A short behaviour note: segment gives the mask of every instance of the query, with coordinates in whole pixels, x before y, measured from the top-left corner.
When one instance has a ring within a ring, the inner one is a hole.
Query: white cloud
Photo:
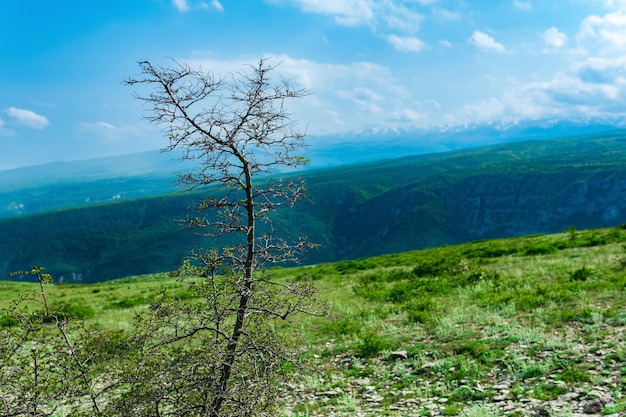
[[[626,100],[626,55],[618,59],[595,57],[588,58],[555,75],[552,79],[526,83],[512,83],[500,97],[479,101],[463,106],[459,120],[484,122],[500,120],[509,121],[528,119],[541,119],[554,117],[563,119],[597,117],[626,117],[626,109],[623,105]]]
[[[117,130],[116,126],[106,122],[98,122],[92,123],[82,122],[81,124],[82,128],[86,129],[87,130]]]
[[[300,8],[303,12],[327,15],[333,17],[336,23],[345,26],[368,26],[377,32],[387,35],[390,30],[403,32],[409,34],[417,32],[423,19],[423,15],[417,9],[421,6],[429,6],[438,0],[312,0],[265,0],[268,2],[278,4],[290,4]],[[448,17],[454,17],[450,11]]]
[[[454,12],[451,11],[446,9],[440,8],[437,8],[433,9],[433,15],[438,18],[444,20],[458,20],[462,17],[460,13]]]
[[[400,37],[396,35],[389,35],[387,38],[388,42],[392,44],[394,48],[400,51],[409,52],[418,52],[422,50],[426,47],[426,43],[419,39],[414,37]]]
[[[402,123],[410,124],[409,120],[399,120],[393,116],[408,106],[412,98],[406,87],[397,82],[389,68],[375,63],[365,61],[342,64],[316,62],[305,59],[297,59],[287,55],[269,53],[264,56],[273,56],[271,64],[279,64],[273,75],[277,81],[281,78],[290,80],[294,87],[309,90],[312,94],[302,99],[288,103],[289,110],[295,114],[294,119],[304,124],[308,124],[310,133],[316,135],[352,131],[358,131],[379,126],[398,127]],[[251,62],[255,62],[258,58],[242,57],[241,59],[230,61],[222,61],[212,58],[187,60],[179,58],[178,61],[186,63],[193,67],[211,68],[218,74],[223,75],[239,71]]]
[[[424,19],[423,15],[407,8],[395,6],[394,7],[392,2],[388,9],[384,10],[376,10],[380,15],[386,24],[386,27],[395,31],[402,31],[406,33],[414,33],[419,31],[421,23]]]
[[[189,10],[189,5],[186,0],[172,0],[172,3],[175,8],[182,12],[185,12]]]
[[[452,46],[451,42],[447,40],[444,39],[439,41],[439,45],[444,47],[447,48],[451,48]]]
[[[420,122],[426,119],[426,116],[412,109],[404,108],[394,113],[394,117],[398,120],[401,121],[416,125]]]
[[[559,31],[556,27],[551,27],[546,30],[543,34],[544,41],[546,46],[550,48],[560,48],[564,46],[567,41],[567,36],[563,33]]]
[[[372,114],[380,114],[385,110],[376,103],[383,103],[384,98],[377,93],[366,87],[356,87],[351,90],[340,90],[337,92],[339,96],[355,104],[355,108],[360,112]]]
[[[298,6],[305,12],[330,15],[334,16],[336,22],[343,25],[350,26],[355,26],[365,24],[371,24],[374,20],[374,12],[375,2],[372,0],[275,0],[276,2],[291,3]]]
[[[501,119],[505,116],[506,108],[504,104],[498,99],[495,98],[491,98],[486,100],[482,100],[474,103],[463,105],[462,112],[467,120],[480,123],[490,121],[496,119]]]
[[[21,109],[13,107],[10,107],[5,110],[6,114],[16,120],[19,124],[30,128],[37,129],[42,129],[48,126],[49,122],[47,118],[32,111],[31,110]]]
[[[106,142],[113,142],[123,140],[127,140],[129,137],[140,136],[142,132],[141,128],[134,126],[125,126],[119,127],[107,122],[101,121],[97,122],[81,122],[79,126],[79,135],[90,139],[94,139]]]
[[[489,36],[489,35],[479,31],[475,31],[469,38],[469,42],[480,49],[493,51],[497,52],[502,53],[506,52],[506,48],[501,44],[495,41],[493,37]]]
[[[223,6],[220,2],[219,0],[212,0],[211,2],[211,6],[216,10],[222,12],[224,11],[224,7]]]
[[[221,4],[219,0],[212,0],[209,4],[203,1],[199,3],[198,2],[198,7],[206,10],[211,9],[215,10],[219,12],[223,12],[224,8],[222,4]]]
[[[609,55],[618,55],[626,52],[626,10],[622,9],[603,16],[592,15],[583,20],[577,38],[578,42],[591,53],[599,53]]]
[[[14,136],[15,134],[15,132],[9,129],[4,127],[5,126],[5,122],[1,119],[0,120],[0,136]]]
[[[513,3],[515,9],[527,11],[532,9],[532,3],[529,1],[523,1],[515,0]]]

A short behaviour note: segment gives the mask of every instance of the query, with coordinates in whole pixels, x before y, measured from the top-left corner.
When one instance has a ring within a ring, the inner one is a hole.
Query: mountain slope
[[[303,202],[293,209],[276,212],[275,216],[275,232],[287,237],[305,235],[322,246],[306,255],[305,264],[357,258],[480,239],[562,231],[572,225],[578,229],[612,226],[626,222],[626,131],[615,131],[610,133],[553,140],[520,142],[455,152],[417,156],[304,172],[312,203]],[[224,245],[224,241],[210,241],[181,230],[173,219],[185,217],[198,193],[179,193],[166,196],[139,199],[0,221],[0,265],[4,272],[26,268],[33,264],[45,265],[57,276],[80,277],[88,282],[175,268],[187,251],[194,246]]]

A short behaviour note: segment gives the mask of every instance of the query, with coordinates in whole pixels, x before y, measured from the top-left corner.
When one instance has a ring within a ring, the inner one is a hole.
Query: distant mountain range
[[[142,153],[77,161],[67,161],[0,171],[0,218],[5,218],[142,197],[161,195],[176,191],[175,173],[192,169],[191,162],[179,162],[177,152],[165,153],[156,150]],[[309,137],[307,156],[311,161],[307,169],[335,167],[414,155],[430,154],[533,139],[545,139],[611,131],[620,126],[622,121],[593,119],[587,120],[563,121],[550,119],[533,122],[461,126],[432,129],[417,129],[405,131],[367,131],[337,136]]]
[[[305,235],[321,247],[307,254],[304,263],[316,263],[358,258],[481,239],[563,231],[570,227],[581,229],[626,224],[626,130],[606,130],[601,132],[563,138],[519,141],[511,137],[502,144],[320,168],[312,168],[301,173],[307,182],[311,203],[302,203],[294,209],[277,212],[274,218],[276,232],[287,238]],[[80,163],[88,174],[74,180],[66,165],[48,166],[48,180],[56,172],[65,172],[66,178],[37,188],[15,189],[6,193],[15,199],[20,193],[41,203],[37,206],[24,204],[22,211],[39,214],[14,216],[0,221],[0,276],[36,264],[45,265],[52,274],[66,281],[82,280],[88,282],[174,269],[192,247],[222,245],[221,241],[207,240],[181,229],[175,220],[185,217],[193,203],[204,191],[171,193],[175,186],[165,180],[177,163],[168,160],[153,166],[151,162],[133,165],[133,157],[126,158],[125,175],[120,174],[114,161],[99,160],[98,164]],[[98,195],[121,196],[94,204]]]

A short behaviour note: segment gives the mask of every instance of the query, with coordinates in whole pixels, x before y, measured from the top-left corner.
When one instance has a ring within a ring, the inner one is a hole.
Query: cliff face
[[[550,233],[563,231],[570,226],[581,228],[606,227],[626,222],[626,170],[618,171],[588,171],[568,172],[546,175],[530,175],[522,177],[504,178],[475,177],[467,179],[449,189],[449,196],[452,209],[450,219],[453,229],[458,231],[463,239],[476,239],[520,235],[538,233]]]
[[[626,167],[617,169],[613,167],[560,167],[551,172],[539,169],[535,172],[492,173],[487,169],[467,175],[441,176],[426,178],[412,184],[400,186],[369,200],[337,206],[333,232],[337,258],[362,257],[482,239],[525,235],[530,234],[563,232],[571,226],[580,229],[615,226],[626,222]]]

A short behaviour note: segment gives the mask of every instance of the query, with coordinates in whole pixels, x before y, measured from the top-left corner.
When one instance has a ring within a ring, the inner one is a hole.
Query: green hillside
[[[297,280],[306,275],[314,278],[322,298],[331,305],[334,321],[306,316],[291,322],[280,322],[280,330],[297,336],[301,363],[305,366],[290,385],[282,388],[283,417],[326,416],[429,416],[452,415],[471,416],[584,415],[622,415],[626,410],[626,344],[623,337],[626,326],[626,229],[617,227],[474,242],[342,262],[268,270],[276,279]],[[46,292],[54,308],[66,314],[115,331],[132,332],[133,316],[164,290],[181,300],[191,300],[186,280],[158,274],[87,285],[51,285]],[[0,306],[9,307],[21,292],[38,290],[32,283],[0,282]],[[0,328],[13,325],[0,312]]]
[[[303,262],[308,264],[358,258],[482,239],[559,232],[573,226],[579,229],[614,226],[626,222],[626,132],[617,131],[608,134],[539,141],[522,142],[446,153],[408,157],[329,169],[304,171],[301,175],[307,180],[310,202],[301,203],[293,210],[275,213],[275,231],[287,237],[305,235],[320,245],[319,249],[309,252]],[[210,241],[182,230],[175,220],[185,218],[199,193],[179,193],[163,196],[129,200],[0,221],[0,274],[25,268],[35,264],[47,265],[51,272],[69,282],[78,279],[89,282],[174,269],[193,246],[214,246],[224,242]]]

